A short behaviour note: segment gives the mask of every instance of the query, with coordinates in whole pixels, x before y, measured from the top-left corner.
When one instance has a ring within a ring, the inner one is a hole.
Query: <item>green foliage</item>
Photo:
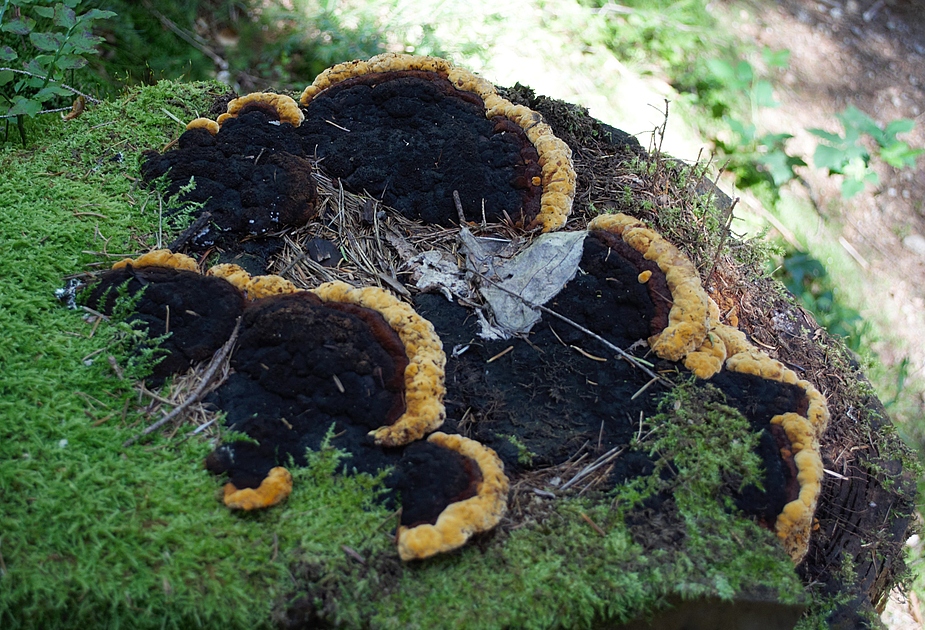
[[[532,452],[516,435],[507,435],[506,438],[511,444],[517,448],[518,452],[518,462],[525,467],[531,467],[533,463],[533,459],[536,457],[536,453]]]
[[[691,73],[699,61],[716,50],[728,47],[732,42],[732,37],[719,27],[716,19],[702,0],[625,0],[617,4],[607,0],[581,0],[583,5],[595,8],[603,23],[596,30],[593,37],[602,42],[620,58],[645,69],[650,68],[656,63],[672,77],[677,78]]]
[[[867,184],[879,185],[879,175],[869,166],[873,157],[878,157],[885,163],[897,169],[915,168],[917,156],[925,153],[924,149],[913,149],[905,142],[898,139],[897,134],[909,132],[914,128],[914,121],[907,119],[893,120],[882,128],[866,114],[852,105],[836,116],[842,124],[843,134],[813,128],[808,131],[822,140],[815,150],[812,163],[818,168],[824,168],[831,174],[839,174],[844,176],[841,189],[843,198],[849,199],[861,192]],[[873,156],[863,141],[865,136],[872,141]]]
[[[706,60],[703,78],[697,87],[699,102],[708,107],[710,112],[727,127],[731,135],[716,134],[713,141],[728,162],[727,169],[736,174],[739,185],[744,188],[763,187],[776,195],[776,189],[796,177],[795,167],[807,165],[804,159],[787,153],[786,142],[794,136],[786,133],[769,133],[759,135],[755,122],[761,109],[778,107],[772,82],[761,74],[749,61],[742,58],[734,61],[712,58]],[[760,52],[763,66],[777,70],[785,69],[789,61],[789,50],[774,51],[766,47]]]
[[[22,68],[0,67],[0,118],[16,118],[23,145],[26,141],[23,116],[33,117],[47,111],[45,106],[63,97],[73,98],[77,91],[63,82],[64,76],[88,66],[87,55],[96,55],[102,38],[91,33],[96,21],[114,18],[115,12],[93,8],[79,14],[74,10],[81,5],[80,0],[70,0],[53,4],[28,0],[4,0],[0,12],[0,30],[9,44],[0,45],[0,63],[14,63]]]
[[[871,342],[872,331],[870,323],[864,320],[856,309],[846,305],[838,299],[836,288],[823,263],[807,253],[792,251],[783,258],[783,263],[776,276],[787,288],[816,318],[819,324],[825,327],[831,334],[841,337],[849,348],[855,352],[859,352]]]

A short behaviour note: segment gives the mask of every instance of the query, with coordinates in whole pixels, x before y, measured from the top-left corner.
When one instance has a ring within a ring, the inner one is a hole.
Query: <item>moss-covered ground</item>
[[[313,455],[310,467],[294,471],[296,489],[285,505],[254,515],[231,514],[219,501],[220,482],[204,470],[202,461],[212,447],[206,437],[157,437],[123,449],[122,444],[155,419],[143,414],[138,392],[111,367],[125,362],[114,327],[89,325],[81,310],[69,310],[53,296],[66,277],[151,247],[160,224],[155,197],[135,184],[142,150],[161,149],[183,131],[179,123],[205,112],[221,88],[215,85],[161,83],[92,109],[70,124],[54,122],[31,134],[36,143],[24,149],[7,144],[0,155],[0,499],[0,628],[255,628],[272,626],[285,610],[345,626],[405,627],[583,627],[650,614],[672,596],[732,598],[743,592],[764,592],[785,603],[802,601],[803,587],[773,534],[740,517],[717,499],[720,488],[749,474],[733,451],[746,431],[731,411],[717,404],[692,417],[690,405],[668,402],[659,423],[713,423],[708,446],[691,431],[655,433],[645,448],[668,452],[678,467],[604,496],[563,499],[534,498],[541,505],[515,527],[508,524],[459,552],[418,564],[400,565],[392,543],[393,515],[375,501],[380,481],[365,475],[346,475],[336,450]],[[667,488],[674,492],[676,541],[670,552],[650,546],[623,519],[645,499]]]

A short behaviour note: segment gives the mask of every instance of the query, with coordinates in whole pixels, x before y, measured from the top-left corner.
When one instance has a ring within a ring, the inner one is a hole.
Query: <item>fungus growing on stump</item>
[[[791,496],[776,520],[774,528],[794,561],[799,562],[807,552],[813,514],[821,491],[822,466],[817,439],[825,429],[829,416],[825,399],[812,384],[799,378],[794,372],[752,345],[741,331],[721,323],[718,308],[701,287],[699,275],[687,257],[640,221],[626,215],[614,214],[598,216],[589,223],[589,229],[604,229],[618,234],[648,259],[655,260],[666,276],[673,303],[669,317],[669,326],[661,333],[648,339],[653,351],[661,357],[681,362],[699,378],[709,379],[724,367],[731,372],[750,375],[801,388],[803,395],[802,401],[792,409],[772,417],[769,424],[784,430],[775,432],[782,458],[797,472],[798,496]]]
[[[227,111],[218,117],[217,122],[219,126],[223,125],[227,120],[238,117],[253,111],[261,111],[271,122],[286,123],[298,127],[304,119],[304,116],[295,100],[288,96],[273,93],[259,92],[250,94],[231,100],[227,106]]]
[[[398,549],[401,560],[423,559],[461,547],[474,534],[488,531],[497,525],[506,512],[509,483],[500,460],[492,450],[473,440],[461,436],[436,432],[429,437],[426,444],[413,445],[406,450],[406,458],[399,466],[397,488],[402,495],[402,520],[397,532]]]
[[[230,364],[234,371],[210,399],[227,412],[225,425],[252,438],[257,443],[235,442],[224,445],[208,467],[215,472],[227,472],[235,488],[253,487],[263,481],[261,476],[275,465],[304,465],[306,449],[318,450],[332,425],[337,436],[332,444],[355,455],[351,464],[361,470],[373,472],[389,463],[368,432],[392,424],[405,413],[404,376],[409,362],[400,337],[376,311],[352,304],[326,303],[309,291],[303,291],[257,299],[244,312],[240,335]]]
[[[92,286],[85,299],[88,306],[111,316],[117,308],[120,295],[135,302],[126,321],[139,325],[151,340],[164,336],[157,346],[163,357],[153,367],[151,376],[158,382],[171,375],[185,372],[192,364],[209,359],[228,339],[244,306],[243,296],[226,282],[200,275],[194,259],[165,250],[157,250],[133,259],[125,259],[114,264],[112,269],[102,274],[98,282]]]
[[[167,179],[166,199],[175,198],[175,204],[167,209],[174,213],[191,204],[199,204],[193,212],[194,230],[188,241],[192,249],[204,249],[216,243],[229,245],[249,236],[259,236],[288,227],[304,225],[315,216],[317,201],[311,165],[293,128],[301,118],[301,112],[291,98],[273,94],[257,94],[232,101],[218,122],[203,118],[192,120],[179,140],[177,149],[164,153],[148,152],[141,169],[144,181],[149,184],[162,177]]]
[[[226,506],[233,509],[240,509],[246,511],[271,507],[283,501],[291,494],[292,486],[292,476],[286,468],[279,466],[272,468],[257,488],[245,488],[239,489],[231,482],[226,483],[223,489],[223,500]]]
[[[500,97],[491,83],[438,58],[387,53],[364,61],[345,62],[323,71],[300,97],[307,117],[298,130],[307,152],[323,158],[322,167],[354,191],[382,195],[384,202],[409,217],[448,226],[459,221],[452,193],[458,192],[467,221],[510,219],[516,225],[548,231],[563,226],[571,210],[576,180],[569,147],[557,138],[539,114]]]
[[[385,446],[399,446],[421,438],[442,425],[446,415],[443,400],[445,394],[444,373],[446,358],[441,341],[430,322],[420,316],[408,305],[400,301],[389,293],[377,288],[355,288],[341,282],[329,282],[311,291],[328,304],[347,303],[373,310],[380,314],[400,338],[407,356],[408,364],[404,372],[404,391],[405,411],[396,422],[379,428],[372,433],[376,443]]]

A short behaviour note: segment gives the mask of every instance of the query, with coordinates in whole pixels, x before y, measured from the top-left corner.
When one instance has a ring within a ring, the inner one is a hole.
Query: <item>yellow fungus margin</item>
[[[198,273],[199,269],[196,260],[184,254],[174,253],[167,249],[159,249],[144,254],[136,258],[125,258],[112,265],[112,269],[118,269],[130,266],[134,268],[153,267],[161,267],[192,271]]]
[[[791,451],[782,456],[792,456],[797,468],[797,479],[800,490],[797,498],[787,503],[775,523],[775,530],[784,547],[795,563],[800,562],[808,550],[813,518],[822,485],[823,469],[817,441],[827,427],[830,417],[825,398],[810,382],[799,378],[797,374],[750,343],[744,332],[721,322],[719,308],[703,289],[697,269],[683,253],[639,220],[624,214],[605,214],[594,218],[588,225],[589,230],[605,230],[618,234],[647,259],[655,261],[666,276],[673,302],[669,315],[669,324],[665,330],[649,339],[650,346],[659,357],[674,361],[683,361],[685,366],[700,379],[709,379],[724,367],[729,370],[800,387],[805,393],[807,408],[805,417],[794,412],[776,416],[770,422],[783,428],[791,445]]]
[[[409,362],[404,374],[405,413],[394,423],[371,432],[376,443],[385,446],[402,446],[420,438],[442,426],[446,416],[443,400],[445,393],[444,379],[446,358],[441,341],[431,323],[416,313],[411,306],[402,302],[387,291],[376,287],[356,288],[337,280],[309,290],[323,301],[351,303],[378,312],[398,335],[405,349]],[[274,295],[293,293],[301,290],[287,280],[275,275],[252,276],[240,266],[232,264],[220,264],[211,268],[206,274],[224,279],[242,291],[250,301]]]
[[[476,495],[468,499],[450,504],[441,512],[435,524],[425,524],[410,528],[399,525],[397,535],[399,556],[405,561],[426,558],[461,547],[474,534],[487,531],[495,527],[506,513],[509,482],[503,470],[503,463],[494,451],[478,442],[458,435],[436,432],[429,437],[428,441],[457,452],[476,461],[482,476]]]
[[[442,426],[446,416],[443,400],[445,393],[444,379],[446,358],[441,341],[431,323],[416,313],[411,306],[400,301],[389,292],[375,287],[355,288],[343,282],[328,282],[310,291],[325,301],[347,302],[377,311],[398,335],[404,346],[409,362],[404,374],[405,392],[405,412],[396,422],[371,432],[377,444],[385,446],[400,446],[418,439]]]
[[[251,488],[238,489],[230,482],[225,484],[223,491],[224,504],[229,508],[249,511],[271,507],[283,501],[291,494],[293,483],[291,474],[285,467],[273,467],[257,489]]]

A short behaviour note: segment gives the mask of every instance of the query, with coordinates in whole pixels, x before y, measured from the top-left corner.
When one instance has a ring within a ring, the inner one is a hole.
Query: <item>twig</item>
[[[534,303],[515,292],[508,289],[475,270],[471,270],[471,272],[501,291],[519,299],[528,307],[539,310],[561,320],[600,342],[654,379],[656,379],[667,387],[675,386],[670,380],[654,372],[637,359],[617,346],[571,319],[552,310],[542,305]]]
[[[502,357],[513,350],[514,346],[509,346],[504,350],[495,355],[487,360],[486,363],[491,363]]]
[[[558,491],[563,491],[570,487],[586,476],[608,463],[623,453],[625,446],[615,447],[603,455],[580,471],[571,479],[560,487]]]
[[[583,512],[581,512],[580,515],[596,532],[602,536],[606,536],[606,532],[599,526],[588,516]]]
[[[64,111],[70,111],[72,107],[64,107],[62,108],[57,108],[42,110],[36,113],[36,115],[61,112]],[[22,114],[16,114],[10,115],[9,114],[0,116],[0,119],[14,118]]]
[[[713,276],[724,248],[728,236],[731,230],[731,225],[734,209],[739,201],[739,197],[735,197],[726,212],[725,223],[723,231],[720,238],[710,271],[707,275],[703,284],[705,287],[710,285]]]
[[[204,396],[211,380],[230,352],[237,338],[241,323],[241,317],[238,317],[234,330],[228,340],[214,356],[208,369],[204,375],[200,384],[196,389],[183,403],[179,405],[163,418],[146,428],[139,434],[124,442],[123,447],[130,446],[143,437],[152,433],[178,417]]]
[[[143,4],[166,28],[172,31],[182,39],[195,48],[210,58],[220,70],[228,70],[229,65],[227,61],[210,48],[208,44],[204,39],[193,33],[182,28],[154,8],[151,2],[145,0]]]
[[[366,563],[365,559],[358,552],[352,548],[346,545],[341,545],[342,549],[345,553],[347,555],[361,564],[365,565]]]
[[[77,95],[82,96],[89,101],[96,104],[102,103],[101,101],[82,92],[68,85],[58,81],[51,81]],[[34,73],[28,71],[5,67],[0,67],[0,71],[8,71],[44,80],[48,80],[48,77]],[[71,110],[70,106],[62,109],[65,110]],[[48,110],[51,111],[63,111],[61,110]],[[5,118],[9,116],[2,116]]]
[[[204,211],[193,223],[176,238],[173,242],[168,245],[168,249],[175,251],[182,247],[210,221],[212,214],[208,211]]]

